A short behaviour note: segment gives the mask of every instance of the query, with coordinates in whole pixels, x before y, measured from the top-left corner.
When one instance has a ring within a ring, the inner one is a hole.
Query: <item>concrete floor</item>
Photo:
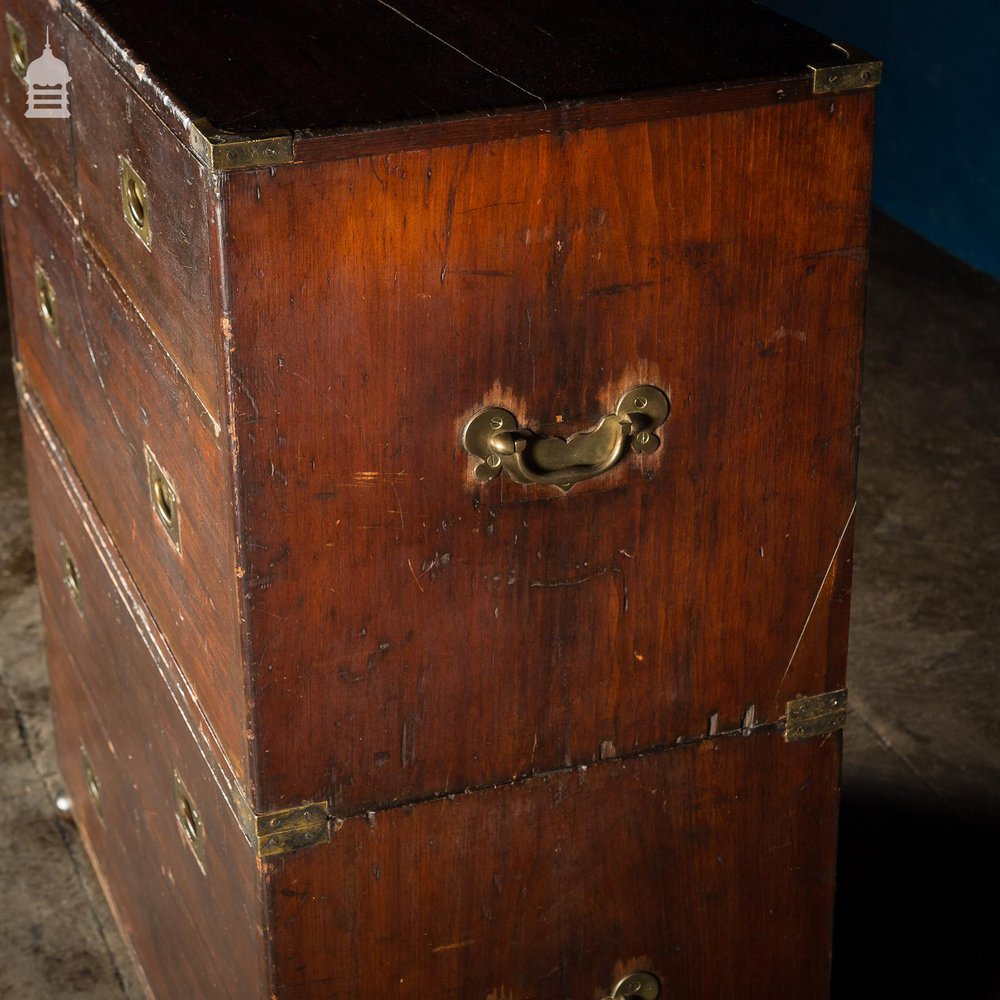
[[[846,735],[834,984],[837,999],[1000,1000],[1000,965],[993,958],[999,923],[994,915],[1000,880],[996,846],[1000,841],[1000,572],[1000,287],[885,218],[875,218],[873,237],[854,603],[849,674],[851,713]],[[0,332],[0,818],[0,998],[114,1000],[142,995],[74,830],[56,820],[51,803],[57,786],[40,625],[7,341]]]

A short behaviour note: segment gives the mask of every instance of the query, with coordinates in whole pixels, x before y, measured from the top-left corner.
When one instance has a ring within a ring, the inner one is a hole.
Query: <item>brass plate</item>
[[[813,74],[813,94],[829,94],[876,87],[881,81],[882,63],[861,50],[855,49],[836,43],[831,43],[832,50],[830,63],[819,66],[808,66]]]
[[[146,184],[125,155],[119,155],[120,179],[120,188],[123,216],[130,229],[136,234],[147,249],[151,249],[151,208]]]
[[[292,134],[286,131],[258,134],[241,134],[225,132],[215,129],[207,119],[201,118],[191,124],[189,132],[194,152],[211,169],[221,171],[272,165],[291,162],[293,157]]]
[[[648,972],[638,971],[629,974],[622,978],[616,985],[611,995],[611,1000],[627,1000],[627,998],[638,998],[638,1000],[657,1000],[660,994],[660,983],[656,976]]]
[[[26,34],[21,24],[8,13],[5,16],[9,42],[10,64],[12,71],[21,79],[25,78],[29,61]]]
[[[164,472],[150,448],[146,444],[145,449],[150,501],[158,522],[165,531],[179,554],[181,550],[180,525],[180,499],[170,479]]]
[[[97,815],[103,820],[103,807],[101,791],[101,784],[94,769],[86,747],[80,744],[81,766],[86,790],[94,806]]]
[[[330,841],[330,820],[326,803],[316,802],[297,807],[254,816],[254,831],[259,857],[268,857],[292,852],[302,848]]]
[[[814,696],[798,698],[787,703],[784,737],[786,742],[800,741],[831,733],[845,727],[847,716],[847,689],[843,689]]]

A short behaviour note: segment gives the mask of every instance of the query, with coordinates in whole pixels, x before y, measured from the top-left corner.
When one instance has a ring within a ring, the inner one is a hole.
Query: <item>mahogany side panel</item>
[[[68,23],[52,5],[36,3],[31,0],[3,0],[0,4],[0,111],[4,129],[12,132],[40,164],[51,185],[66,204],[75,207],[77,202],[72,124],[71,118],[25,118],[28,92],[24,78],[13,70],[10,50],[8,17],[24,31],[25,57],[29,63],[43,54],[47,32],[53,55],[65,61],[67,35],[71,28]],[[76,92],[71,83],[69,91],[69,107],[71,115],[75,109]]]
[[[67,63],[82,82],[73,115],[76,167],[82,228],[86,236],[181,372],[219,424],[225,423],[225,392],[223,376],[223,347],[215,312],[217,297],[213,282],[211,220],[215,196],[210,174],[183,143],[176,138],[81,31],[71,24],[67,30]],[[150,238],[148,248],[126,221],[121,178],[123,156],[145,184],[143,217],[148,221]]]
[[[60,769],[73,801],[73,815],[123,931],[156,997],[251,1000],[269,995],[266,987],[262,887],[255,854],[241,830],[215,762],[198,743],[190,722],[179,710],[178,692],[165,684],[156,639],[135,620],[120,566],[81,489],[35,407],[22,410],[29,486]],[[179,774],[200,828],[201,861],[192,849],[179,820],[174,773]],[[67,553],[74,563],[80,593],[77,604],[64,582]],[[90,792],[91,772],[98,789],[97,801]]]
[[[17,356],[78,472],[187,677],[196,689],[206,720],[238,775],[248,776],[247,702],[241,653],[237,595],[234,510],[229,438],[213,420],[104,268],[74,234],[71,225],[6,141],[0,139],[4,178],[3,218],[11,314],[17,337]],[[154,456],[175,493],[174,506],[179,528],[179,551],[157,515],[148,475],[148,453]],[[35,268],[42,266],[51,284],[59,340],[42,321]]]
[[[607,997],[619,977],[636,970],[652,971],[662,983],[662,998],[773,1000],[777,997],[821,998],[828,990],[840,736],[787,745],[776,731],[763,731],[529,779],[521,783],[347,819],[327,847],[267,863],[278,996],[282,1000],[345,1000],[361,995],[409,1000],[596,1000]]]
[[[872,116],[870,93],[722,114],[231,175],[223,186],[228,279],[232,297],[234,402],[247,574],[244,581],[263,808],[326,795],[341,814],[780,719],[782,691],[818,694],[843,675],[844,617],[831,617],[827,656],[793,656],[806,623],[831,597],[821,592],[853,507]],[[592,426],[632,385],[649,381],[667,390],[673,407],[659,452],[570,491],[475,481],[459,439],[465,421],[484,404],[503,405],[536,430],[563,435]]]

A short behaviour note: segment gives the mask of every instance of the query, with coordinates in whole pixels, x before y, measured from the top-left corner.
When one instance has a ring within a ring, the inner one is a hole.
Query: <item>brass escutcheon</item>
[[[540,436],[531,429],[519,427],[517,418],[508,410],[498,407],[489,407],[476,413],[464,428],[462,443],[466,451],[482,461],[474,469],[474,476],[481,481],[489,481],[504,471],[514,481],[523,485],[551,485],[567,491],[577,483],[600,475],[615,466],[630,450],[641,455],[652,454],[660,447],[660,438],[654,433],[667,419],[670,409],[669,400],[663,390],[651,385],[639,385],[622,395],[614,412],[604,416],[595,428],[566,438]]]
[[[61,338],[57,303],[54,288],[50,279],[40,261],[35,262],[35,275],[36,295],[38,310],[45,326],[55,341],[57,345],[61,346]]]
[[[8,13],[5,17],[9,42],[10,65],[13,72],[21,79],[25,78],[29,61],[26,36],[25,32],[21,24]]]
[[[158,521],[168,535],[176,549],[180,552],[181,547],[180,536],[180,501],[176,491],[147,444],[145,448],[150,500]]]
[[[192,851],[201,869],[205,871],[205,845],[204,830],[200,814],[193,803],[176,768],[173,772],[174,783],[175,813],[178,824],[186,842]]]
[[[125,155],[119,155],[121,199],[124,218],[130,227],[148,249],[151,245],[151,229],[149,200],[147,186]]]

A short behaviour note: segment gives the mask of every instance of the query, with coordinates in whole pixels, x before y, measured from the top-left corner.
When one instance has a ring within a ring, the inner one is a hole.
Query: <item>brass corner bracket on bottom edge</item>
[[[796,742],[831,733],[843,728],[847,718],[847,689],[841,689],[814,696],[801,697],[788,702],[786,706],[784,736],[785,742]]]

